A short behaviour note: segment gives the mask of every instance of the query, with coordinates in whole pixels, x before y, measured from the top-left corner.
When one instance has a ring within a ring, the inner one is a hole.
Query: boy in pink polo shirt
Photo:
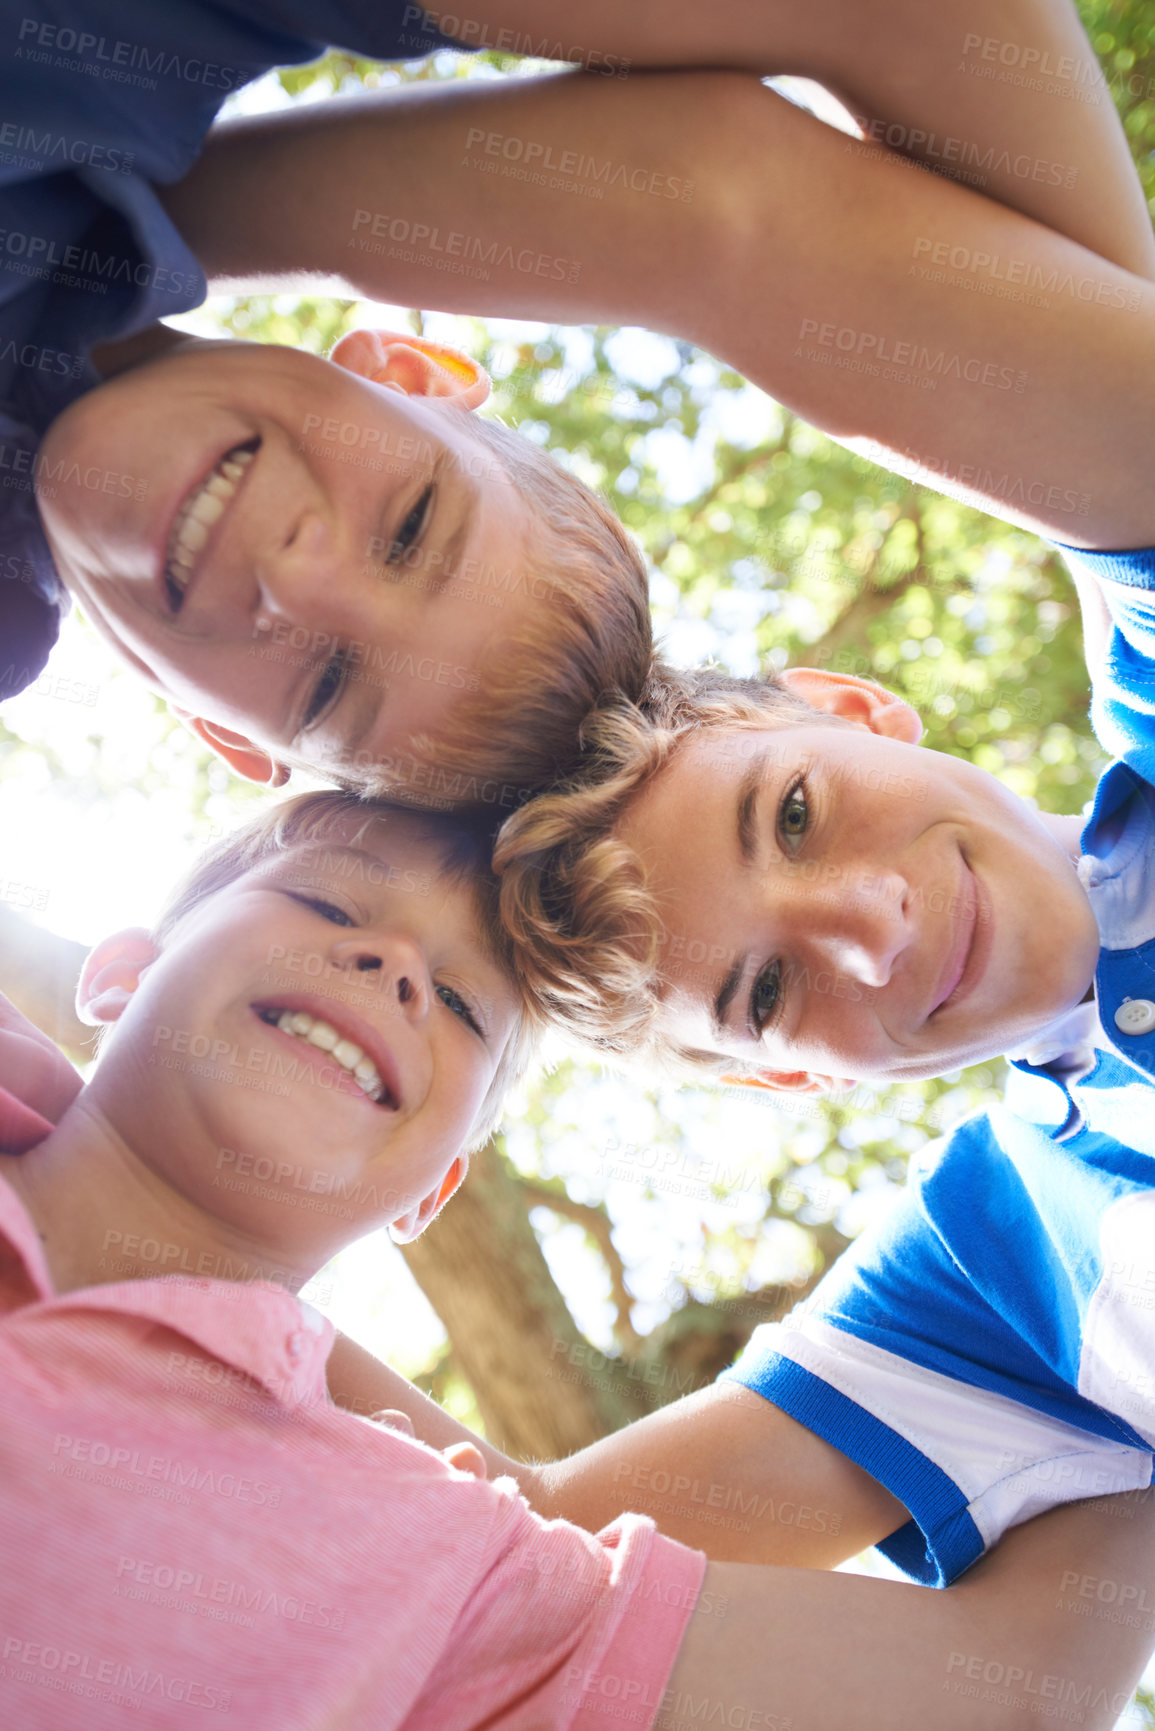
[[[1057,1581],[1073,1560],[1155,1595],[1155,1507],[1074,1507],[1020,1530],[950,1595],[842,1576],[714,1563],[657,1534],[645,1516],[625,1516],[597,1536],[533,1515],[510,1479],[491,1484],[408,1437],[333,1408],[324,1381],[332,1329],[294,1293],[341,1245],[386,1222],[400,1239],[421,1231],[454,1190],[527,1052],[524,1011],[506,968],[492,884],[473,838],[457,823],[323,793],[272,811],[210,854],[151,934],[131,931],[100,945],[86,965],[79,996],[89,1018],[115,1027],[94,1076],[51,1133],[0,1179],[0,1353],[2,1357],[0,1703],[5,1723],[44,1729],[123,1727],[132,1708],[151,1729],[202,1723],[210,1713],[251,1731],[594,1727],[613,1722],[840,1727],[851,1688],[860,1728],[910,1722],[950,1731],[1013,1723],[1007,1700],[1078,1698],[1084,1724],[1107,1725],[1122,1707],[1149,1645],[1143,1627],[1076,1622],[1055,1609]]]

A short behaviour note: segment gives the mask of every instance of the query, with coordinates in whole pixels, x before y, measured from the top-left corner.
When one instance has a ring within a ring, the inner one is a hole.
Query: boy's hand
[[[470,1442],[461,1441],[443,1447],[440,1451],[447,1464],[459,1471],[480,1479],[487,1479],[487,1465],[478,1445]],[[386,1409],[372,1414],[372,1421],[415,1438],[416,1431],[412,1420],[408,1414],[397,1409]]]
[[[51,1040],[22,1015],[8,999],[0,995],[0,1153],[21,1154],[44,1138],[63,1114],[83,1085],[79,1075]]]

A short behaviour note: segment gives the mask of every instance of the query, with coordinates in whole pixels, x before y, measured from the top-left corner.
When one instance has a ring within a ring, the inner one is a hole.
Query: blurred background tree
[[[804,663],[872,676],[909,699],[925,718],[927,746],[968,757],[1050,811],[1079,812],[1104,763],[1091,736],[1077,603],[1062,561],[1036,538],[890,476],[842,449],[697,350],[637,331],[579,330],[455,319],[454,338],[483,361],[495,383],[492,411],[552,451],[607,498],[646,551],[657,627],[672,657],[685,663],[712,657],[739,672]],[[403,1254],[446,1333],[416,1379],[514,1453],[555,1456],[712,1380],[759,1323],[788,1311],[902,1180],[911,1151],[1002,1091],[1003,1065],[995,1062],[944,1078],[784,1112],[763,1095],[641,1088],[567,1056],[533,1085],[505,1135],[497,1137],[433,1231]],[[1150,194],[1155,191],[1155,7],[1091,0],[1081,8]],[[440,56],[418,68],[386,72],[338,55],[285,81],[295,95],[399,78],[506,76],[533,68],[490,54],[473,63]],[[289,340],[267,301],[236,304],[244,333]],[[445,330],[444,322],[411,312],[413,328]]]
[[[345,1327],[514,1454],[555,1457],[714,1379],[760,1321],[783,1315],[902,1183],[910,1153],[1002,1090],[1002,1063],[831,1102],[800,1101],[790,1112],[751,1090],[647,1089],[557,1049],[434,1229],[403,1256],[430,1309],[415,1308],[397,1253],[379,1237],[346,1251],[314,1284],[313,1295]],[[415,328],[446,335],[481,359],[495,381],[491,411],[552,451],[606,497],[642,545],[651,567],[654,620],[672,658],[687,663],[712,657],[738,672],[807,663],[871,676],[910,700],[926,720],[926,746],[970,758],[1049,811],[1079,812],[1104,764],[1090,733],[1077,603],[1062,561],[1036,538],[892,477],[842,449],[701,352],[639,331],[555,328],[390,310]],[[39,776],[83,802],[116,799],[130,782],[188,847],[240,816],[252,793],[231,782],[157,702],[134,690],[131,750],[120,705],[103,700],[64,748],[41,722],[0,724],[0,778]],[[1150,196],[1155,193],[1155,3],[1082,0],[1081,8]],[[362,304],[281,295],[219,301],[187,322],[195,329],[326,350],[344,330],[372,316]],[[537,67],[490,54],[389,69],[337,54],[286,75],[261,100],[297,100],[430,78],[513,76]],[[120,692],[123,679],[108,669],[101,691]]]

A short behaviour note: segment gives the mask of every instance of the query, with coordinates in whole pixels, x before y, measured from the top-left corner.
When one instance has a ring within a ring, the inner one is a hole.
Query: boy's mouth
[[[938,986],[938,1000],[930,1015],[953,1006],[969,996],[984,975],[993,942],[992,915],[986,890],[963,856],[962,887],[956,899],[959,910],[965,910],[955,947]]]
[[[240,487],[260,445],[259,436],[229,449],[205,477],[187,493],[176,512],[166,546],[163,581],[167,599],[174,612],[179,610],[189,583],[214,527],[224,515]]]
[[[395,1112],[401,1106],[398,1092],[383,1079],[376,1064],[363,1048],[329,1022],[307,1011],[270,1004],[253,1006],[260,1020],[322,1052],[344,1071],[370,1100]]]

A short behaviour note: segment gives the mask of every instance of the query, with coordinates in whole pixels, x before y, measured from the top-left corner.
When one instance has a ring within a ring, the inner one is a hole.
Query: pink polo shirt
[[[626,1515],[598,1536],[534,1516],[509,1479],[490,1484],[456,1472],[424,1445],[332,1407],[323,1382],[332,1326],[280,1286],[186,1276],[111,1284],[55,1297],[31,1219],[0,1177],[0,1722],[27,1731],[116,1731],[230,1724],[242,1731],[462,1731],[476,1727],[545,1731],[651,1725],[701,1583],[705,1558],[657,1534],[645,1518]]]

